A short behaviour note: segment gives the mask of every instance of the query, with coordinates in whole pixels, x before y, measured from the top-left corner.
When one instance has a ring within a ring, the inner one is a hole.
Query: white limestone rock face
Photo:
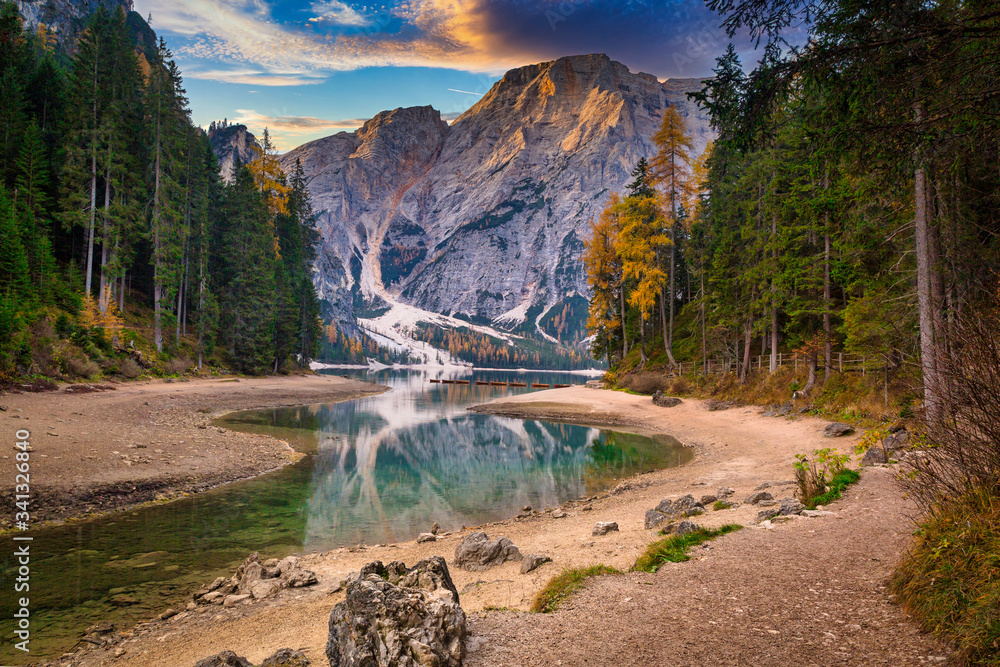
[[[660,81],[650,74],[634,73],[603,55],[572,56],[509,71],[475,105],[448,126],[430,106],[382,112],[354,133],[344,132],[302,145],[281,157],[287,172],[300,159],[307,176],[323,240],[314,276],[327,313],[340,320],[397,301],[435,312],[479,317],[512,330],[526,321],[529,329],[549,308],[569,305],[584,309],[588,291],[581,256],[592,218],[596,218],[611,193],[623,191],[638,160],[656,153],[651,140],[668,105],[679,107],[700,152],[711,137],[707,116],[685,97],[687,92],[700,89],[700,79]]]
[[[219,162],[221,176],[228,183],[233,182],[233,167],[237,160],[242,164],[248,164],[258,157],[252,147],[260,148],[258,141],[245,125],[239,124],[227,125],[210,128],[208,135],[210,144]]]

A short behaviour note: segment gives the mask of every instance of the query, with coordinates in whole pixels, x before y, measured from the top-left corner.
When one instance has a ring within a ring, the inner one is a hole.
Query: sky
[[[135,0],[135,9],[164,37],[183,73],[194,122],[205,127],[214,119],[242,123],[258,136],[266,125],[278,149],[284,152],[305,142],[344,130],[352,131],[381,110],[432,104],[450,121],[477,101],[504,72],[512,68],[573,54],[604,53],[632,69],[665,78],[707,76],[730,40],[719,27],[720,19],[699,0],[399,0],[367,3],[348,0]],[[753,57],[746,40],[736,48]]]

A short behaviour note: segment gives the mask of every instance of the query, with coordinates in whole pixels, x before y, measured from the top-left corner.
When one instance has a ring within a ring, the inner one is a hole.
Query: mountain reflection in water
[[[394,387],[389,393],[346,403],[262,411],[245,421],[314,434],[312,476],[306,507],[304,546],[309,549],[322,549],[345,544],[394,542],[412,538],[435,522],[450,530],[513,516],[525,505],[540,509],[596,493],[614,480],[637,472],[677,465],[690,458],[690,451],[668,436],[650,437],[581,426],[504,418],[466,412],[466,407],[508,393],[508,388],[467,385],[432,385],[423,374],[392,374],[374,380]]]

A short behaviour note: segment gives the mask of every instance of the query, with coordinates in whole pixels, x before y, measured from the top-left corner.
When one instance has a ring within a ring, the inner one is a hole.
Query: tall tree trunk
[[[205,291],[205,275],[204,246],[202,246],[199,256],[199,295],[198,318],[198,339],[197,343],[198,355],[198,369],[201,370],[203,363],[203,344],[204,324],[205,312],[204,314]]]
[[[915,247],[917,259],[917,276],[918,314],[920,333],[921,360],[926,418],[929,424],[934,425],[939,419],[939,389],[935,351],[935,338],[932,287],[932,271],[927,204],[926,171],[922,150],[918,149],[916,154],[915,183]],[[915,107],[915,115],[918,122],[922,121],[922,108],[918,103]]]
[[[771,297],[771,354],[769,362],[769,373],[773,374],[777,371],[778,365],[778,337],[777,278],[775,274],[772,278],[770,287]],[[776,243],[772,250],[772,259],[774,263],[773,269],[776,275],[778,268],[777,266],[778,256]],[[772,235],[772,243],[776,237],[777,231],[777,220],[776,216],[772,216],[771,237]]]
[[[676,291],[675,276],[676,254],[675,223],[671,222],[670,236],[671,240],[669,272],[669,321],[668,340],[665,344],[669,362],[673,368],[677,366],[672,353],[675,312],[675,301]]]
[[[155,144],[155,169],[153,207],[153,220],[154,288],[154,342],[158,352],[162,352],[163,348],[162,329],[162,287],[163,278],[162,273],[163,251],[161,233],[161,207],[160,200],[161,154],[162,150],[161,139],[161,116],[158,108],[156,127]]]
[[[708,371],[707,350],[707,337],[706,314],[704,279],[704,262],[702,262],[701,289],[700,288],[701,298],[701,320],[702,348],[703,371],[706,376]]]
[[[96,213],[97,167],[98,109],[98,64],[99,58],[95,56],[94,63],[92,117],[93,128],[91,135],[91,167],[89,216],[85,289],[85,294],[91,295],[93,268],[93,257]]]
[[[624,278],[620,287],[621,328],[622,326],[622,360],[624,360],[628,352],[628,347],[626,327],[626,311]]]
[[[106,315],[108,308],[108,303],[110,298],[109,283],[107,272],[107,266],[109,257],[110,215],[110,195],[111,191],[110,182],[110,167],[107,167],[105,176],[106,180],[105,184],[103,226],[102,236],[101,259],[101,266],[99,302],[99,309],[102,315]]]
[[[832,306],[831,299],[831,247],[830,224],[830,215],[828,211],[824,213],[824,259],[823,298],[824,310],[823,321],[825,338],[824,351],[824,379],[829,381],[832,371],[832,323],[831,310]],[[825,192],[829,190],[829,168],[827,167],[824,172],[823,188]]]
[[[743,360],[739,375],[739,380],[740,384],[745,384],[748,374],[752,343],[752,332],[754,320],[753,313],[751,312],[747,323],[744,342]]]
[[[640,316],[640,365],[644,365],[647,361],[647,357],[645,351],[645,344],[646,340],[645,329],[645,318],[642,316]]]
[[[832,330],[831,305],[831,275],[830,267],[831,245],[831,238],[828,232],[825,236],[824,259],[824,310],[823,321],[825,338],[824,351],[824,362],[825,366],[824,373],[825,381],[830,378],[832,370]]]
[[[803,393],[807,393],[815,386],[817,366],[817,353],[814,349],[809,352],[808,363],[809,363],[808,370],[808,377],[807,382],[803,389]]]

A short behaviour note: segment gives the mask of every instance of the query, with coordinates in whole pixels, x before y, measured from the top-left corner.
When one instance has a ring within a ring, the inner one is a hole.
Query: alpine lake
[[[24,654],[5,641],[0,649],[1,664],[21,664],[59,656],[76,645],[89,625],[110,620],[119,630],[153,617],[169,607],[183,606],[193,590],[219,576],[228,576],[249,553],[256,551],[266,558],[321,551],[343,546],[385,544],[413,539],[436,521],[446,531],[512,517],[526,504],[539,509],[595,494],[632,474],[684,464],[694,453],[667,435],[650,436],[585,426],[489,416],[467,412],[468,407],[511,393],[530,391],[531,383],[582,384],[583,376],[549,372],[480,371],[460,376],[470,384],[430,383],[430,378],[450,377],[435,371],[387,369],[379,372],[349,371],[349,376],[392,387],[389,392],[345,402],[232,413],[216,423],[225,428],[272,435],[285,441],[305,456],[277,471],[170,502],[31,531],[31,654]],[[9,548],[0,560],[4,580],[12,583],[17,566]],[[12,618],[15,595],[5,594],[0,605],[3,618]],[[525,382],[525,388],[479,385],[475,382]]]

